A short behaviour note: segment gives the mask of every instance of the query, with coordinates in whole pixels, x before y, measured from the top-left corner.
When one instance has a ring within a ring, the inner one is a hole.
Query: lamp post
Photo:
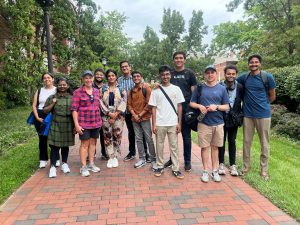
[[[104,70],[106,70],[107,60],[104,56],[102,59],[102,65],[104,66]]]
[[[44,18],[46,33],[47,50],[48,66],[48,72],[53,73],[52,53],[50,34],[49,11],[49,7],[53,5],[54,4],[54,0],[37,0],[38,3],[42,8],[44,12]]]

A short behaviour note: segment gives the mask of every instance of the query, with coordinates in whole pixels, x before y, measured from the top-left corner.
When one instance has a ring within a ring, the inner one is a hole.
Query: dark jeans
[[[129,149],[129,154],[134,156],[136,155],[135,140],[135,135],[132,120],[132,114],[129,114],[125,113],[125,120],[128,131]],[[143,141],[145,152],[148,156],[147,149],[147,144],[144,135],[143,136]]]
[[[51,166],[55,166],[57,160],[59,160],[59,150],[61,149],[62,162],[65,163],[67,163],[67,161],[69,153],[69,147],[59,147],[51,145],[49,145],[51,150],[50,155],[50,160]]]
[[[47,140],[47,136],[43,136],[39,135],[38,136],[39,138],[39,160],[46,161],[48,161],[48,151]],[[41,125],[41,123],[39,121],[35,120],[34,123],[35,128],[38,134],[40,129]],[[47,115],[48,114],[43,113],[42,110],[37,110],[38,112],[39,117],[44,119]]]
[[[187,111],[189,102],[186,102],[182,103],[182,123],[181,130],[183,141],[183,152],[185,165],[189,165],[191,162],[191,148],[192,144],[191,139],[191,129],[186,123],[184,117],[185,112]]]
[[[228,136],[228,142],[229,158],[230,166],[235,165],[236,153],[236,139],[238,128],[238,127],[225,128],[224,126],[224,142],[223,147],[219,147],[219,163],[224,163],[225,147],[226,140],[226,136]]]

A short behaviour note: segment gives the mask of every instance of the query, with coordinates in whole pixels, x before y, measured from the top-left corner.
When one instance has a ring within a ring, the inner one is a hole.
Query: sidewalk
[[[171,169],[166,169],[164,174],[160,178],[154,177],[149,164],[145,167],[138,169],[132,168],[135,160],[128,162],[120,161],[119,168],[111,169],[106,168],[106,161],[96,159],[96,165],[100,166],[102,172],[93,174],[89,177],[81,177],[79,173],[80,166],[78,153],[79,143],[77,139],[77,144],[70,152],[69,162],[71,170],[70,174],[64,175],[59,169],[57,178],[53,179],[48,178],[49,167],[39,170],[14,193],[7,202],[0,207],[0,224],[6,225],[55,224],[156,224],[166,225],[177,224],[183,225],[196,224],[268,225],[294,225],[298,224],[295,220],[276,207],[268,200],[238,177],[233,177],[228,174],[223,179],[221,183],[210,182],[206,184],[200,181],[201,167],[200,148],[194,143],[192,152],[193,170],[189,173],[184,173],[185,177],[182,181],[174,177],[171,173]],[[127,133],[123,133],[122,156],[127,155],[128,143]],[[180,134],[179,145],[182,150],[182,141]],[[183,163],[182,153],[180,149],[180,162]],[[165,159],[167,159],[168,155],[167,149]]]

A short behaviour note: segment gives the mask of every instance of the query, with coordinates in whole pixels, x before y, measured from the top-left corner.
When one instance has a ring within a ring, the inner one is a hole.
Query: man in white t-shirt
[[[158,88],[152,91],[148,105],[152,106],[152,126],[153,132],[156,136],[157,169],[154,171],[154,175],[158,177],[163,173],[164,167],[163,151],[164,147],[164,141],[167,134],[168,139],[171,156],[172,164],[172,172],[174,176],[182,180],[184,177],[179,170],[178,145],[178,135],[181,131],[182,106],[181,103],[185,101],[183,94],[179,87],[171,84],[170,82],[171,76],[171,67],[163,65],[159,68],[159,72],[161,80],[161,86]]]

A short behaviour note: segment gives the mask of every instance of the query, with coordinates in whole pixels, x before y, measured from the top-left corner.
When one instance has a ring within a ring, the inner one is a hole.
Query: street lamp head
[[[54,4],[54,0],[36,0],[39,5],[43,8],[45,7],[49,7],[53,5]]]
[[[107,64],[107,60],[104,56],[102,59],[102,65],[106,66]]]

